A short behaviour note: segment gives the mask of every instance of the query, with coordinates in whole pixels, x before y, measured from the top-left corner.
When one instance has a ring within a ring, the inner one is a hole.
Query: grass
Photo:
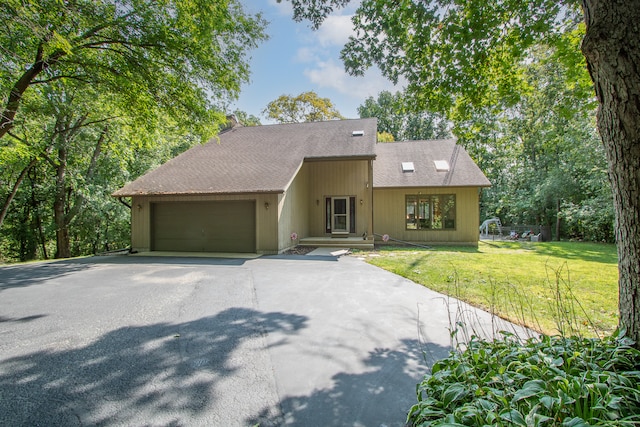
[[[618,322],[618,284],[617,255],[615,245],[577,242],[519,242],[503,241],[489,242],[481,241],[478,247],[435,247],[431,250],[412,247],[380,247],[374,252],[363,252],[359,253],[370,263],[414,281],[436,291],[459,298],[475,306],[491,311],[502,317],[550,335],[559,334],[579,334],[585,336],[608,335],[614,331]]]

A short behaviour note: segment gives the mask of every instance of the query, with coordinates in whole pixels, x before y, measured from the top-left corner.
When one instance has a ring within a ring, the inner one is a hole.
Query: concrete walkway
[[[253,259],[142,257],[99,257],[59,262],[0,267],[0,425],[36,425],[59,426],[87,425],[222,426],[403,426],[408,409],[415,401],[415,387],[434,361],[449,354],[449,316],[463,313],[476,324],[492,328],[491,317],[355,258],[317,254],[309,256],[265,256]]]

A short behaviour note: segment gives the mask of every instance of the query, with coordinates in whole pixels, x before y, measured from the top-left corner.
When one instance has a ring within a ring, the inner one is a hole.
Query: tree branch
[[[9,136],[10,136],[19,141],[26,144],[28,142],[25,139],[20,137],[9,131],[10,132],[7,132]]]
[[[82,76],[64,75],[58,75],[60,76],[55,76],[47,79],[41,80],[36,80],[32,81],[32,85],[39,84],[45,84],[62,79],[66,78],[69,79],[77,80],[81,82],[89,84],[90,83],[92,83],[87,79],[82,78]]]
[[[48,58],[43,58],[43,47],[41,42],[36,55],[36,60],[27,71],[25,71],[11,89],[6,105],[0,116],[0,140],[14,125],[14,119],[21,101],[23,94],[33,81],[40,73],[58,62],[66,53],[60,50],[55,52]]]
[[[124,21],[129,17],[134,15],[138,11],[134,10],[114,20],[108,21],[89,29],[77,39],[79,40],[85,40],[90,38],[96,35],[101,31],[107,28],[117,25],[119,22]]]
[[[1,228],[11,203],[28,172],[37,162],[37,157],[33,157],[29,163],[21,172],[18,178],[14,184],[12,190],[8,196],[6,200],[0,213],[0,228]]]

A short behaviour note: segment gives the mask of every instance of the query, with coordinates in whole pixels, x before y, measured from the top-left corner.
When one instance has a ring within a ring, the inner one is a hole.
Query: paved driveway
[[[286,425],[303,426],[402,426],[408,409],[415,401],[415,385],[435,359],[447,356],[449,343],[447,301],[442,296],[352,257],[279,256],[245,260],[174,258],[100,257],[51,263],[0,267],[0,425],[51,426],[95,425],[204,426]],[[474,315],[486,320],[485,314],[473,311]]]

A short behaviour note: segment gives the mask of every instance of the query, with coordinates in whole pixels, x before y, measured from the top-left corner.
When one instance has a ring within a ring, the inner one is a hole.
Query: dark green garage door
[[[218,201],[214,202],[177,202],[155,203],[152,206],[152,250],[161,251],[202,252],[245,252],[252,253],[256,251],[255,242],[256,238],[255,207],[255,201]]]

